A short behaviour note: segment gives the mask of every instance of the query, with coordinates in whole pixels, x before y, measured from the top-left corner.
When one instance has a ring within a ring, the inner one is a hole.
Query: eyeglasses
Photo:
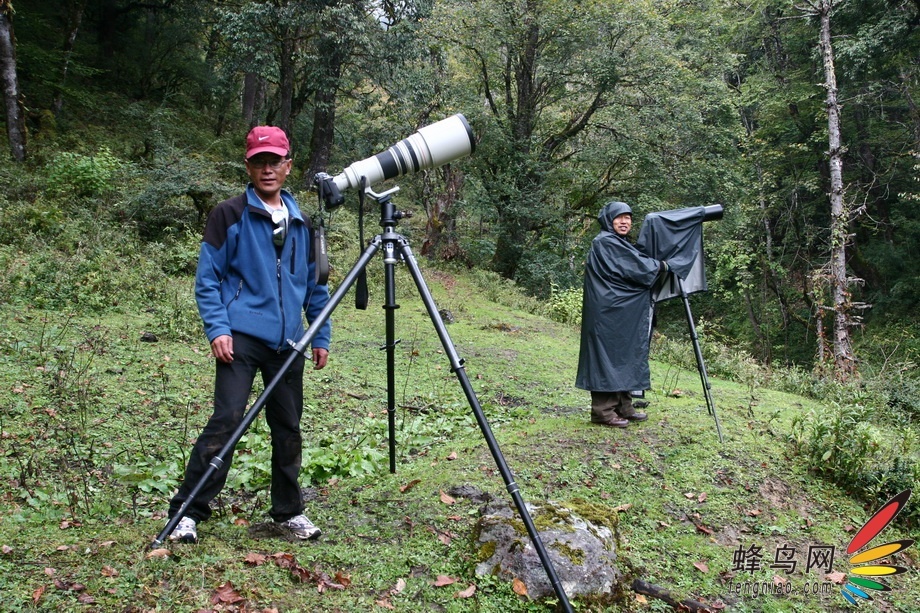
[[[270,160],[262,158],[252,159],[247,160],[247,164],[251,167],[257,170],[261,170],[267,167],[276,171],[281,169],[284,164],[290,160],[290,158],[282,158]]]

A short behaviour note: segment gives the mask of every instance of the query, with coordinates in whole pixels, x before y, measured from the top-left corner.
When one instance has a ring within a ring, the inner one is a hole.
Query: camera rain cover
[[[681,295],[674,276],[675,275],[681,279],[685,291],[689,294],[707,290],[707,285],[703,258],[702,227],[706,214],[706,207],[700,206],[648,214],[643,221],[636,244],[637,248],[658,260],[666,260],[673,275],[669,275],[663,284],[654,288],[652,297],[655,303]]]

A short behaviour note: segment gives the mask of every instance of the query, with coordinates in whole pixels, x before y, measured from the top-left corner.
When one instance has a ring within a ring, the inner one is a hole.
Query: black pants
[[[234,360],[229,365],[216,361],[214,412],[195,443],[182,484],[170,503],[168,516],[173,517],[208,468],[211,459],[222,449],[241,422],[251,393],[256,372],[261,370],[263,382],[267,385],[280,370],[292,350],[277,352],[251,336],[235,333],[233,337]],[[284,521],[303,512],[303,503],[298,479],[302,461],[302,439],[300,424],[303,408],[303,378],[304,358],[302,354],[295,360],[266,403],[264,413],[271,432],[272,449],[271,466],[271,507],[269,514],[275,521]],[[207,520],[211,516],[210,502],[223,489],[231,463],[232,454],[227,454],[223,467],[215,472],[186,511],[185,516],[198,521]]]
[[[632,399],[630,391],[606,392],[601,392],[591,391],[592,402],[591,421],[597,423],[603,423],[608,421],[614,417],[624,418],[635,414],[635,410],[632,404]]]

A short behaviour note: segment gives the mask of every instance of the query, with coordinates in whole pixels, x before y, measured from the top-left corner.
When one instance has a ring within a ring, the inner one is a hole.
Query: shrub
[[[877,507],[905,489],[917,490],[920,485],[920,468],[917,457],[917,435],[909,425],[896,436],[886,435],[868,420],[873,411],[858,405],[845,405],[812,411],[796,416],[792,421],[789,438],[794,452],[803,457],[809,469],[843,488],[872,507]],[[900,520],[914,526],[920,518],[920,509],[915,502],[902,513]]]
[[[108,147],[102,146],[94,157],[72,152],[62,152],[58,154],[50,165],[48,180],[48,187],[53,193],[61,195],[74,195],[82,197],[90,197],[97,196],[116,187],[114,177],[124,164],[114,156]]]
[[[562,290],[554,284],[551,288],[551,294],[548,303],[548,316],[552,319],[561,323],[566,323],[576,325],[581,324],[582,310],[582,302],[583,290],[580,288],[570,288]]]

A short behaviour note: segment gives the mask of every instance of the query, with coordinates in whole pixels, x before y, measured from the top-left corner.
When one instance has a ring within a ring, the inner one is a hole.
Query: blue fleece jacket
[[[288,341],[298,342],[305,334],[302,312],[310,323],[329,301],[328,287],[315,283],[315,265],[311,260],[311,229],[290,192],[282,191],[281,196],[290,214],[289,229],[283,245],[279,250],[272,242],[273,221],[249,184],[244,194],[220,203],[208,216],[197,268],[195,290],[198,307],[209,342],[221,335],[241,332],[258,338],[268,346],[279,350],[289,347]],[[328,349],[331,336],[331,322],[327,321],[312,340],[312,347]]]

